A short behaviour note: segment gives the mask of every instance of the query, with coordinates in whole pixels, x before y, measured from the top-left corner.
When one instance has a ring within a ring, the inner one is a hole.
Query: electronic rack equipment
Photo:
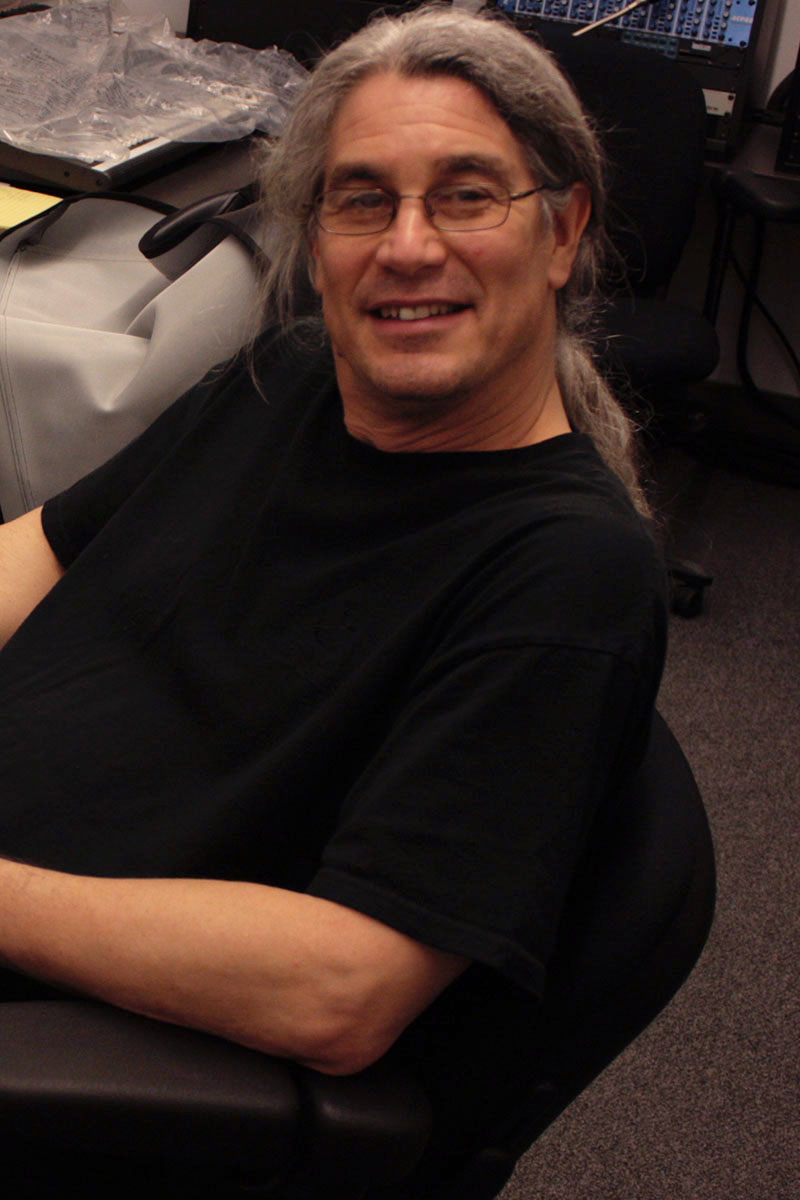
[[[642,0],[634,6],[627,0],[493,0],[496,7],[533,32],[542,25],[545,38],[547,27],[557,27],[581,36],[604,36],[644,45],[678,60],[694,73],[704,90],[707,109],[707,150],[710,158],[728,158],[737,147],[748,92],[759,30],[768,0]]]

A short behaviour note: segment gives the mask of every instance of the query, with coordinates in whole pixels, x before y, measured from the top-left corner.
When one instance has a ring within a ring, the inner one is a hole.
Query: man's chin
[[[369,371],[359,382],[362,392],[372,394],[376,403],[383,403],[391,407],[416,408],[422,409],[446,407],[458,403],[465,393],[465,382],[460,371],[441,369],[421,369],[415,364],[407,362],[397,368],[384,371]]]
[[[469,372],[465,367],[465,353],[452,354],[415,352],[387,353],[385,348],[371,348],[366,353],[345,352],[340,344],[335,347],[335,360],[340,392],[346,408],[389,418],[424,420],[426,412],[434,419],[458,408],[471,394]]]

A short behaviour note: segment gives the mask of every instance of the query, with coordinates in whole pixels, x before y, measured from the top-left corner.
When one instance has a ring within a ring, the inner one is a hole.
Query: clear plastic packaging
[[[232,44],[177,38],[166,21],[145,22],[106,0],[63,0],[50,9],[0,20],[0,139],[18,148],[38,153],[59,155],[89,163],[123,161],[133,147],[156,138],[182,142],[222,142],[255,132],[278,134],[307,72],[290,54],[274,48],[258,51]]]

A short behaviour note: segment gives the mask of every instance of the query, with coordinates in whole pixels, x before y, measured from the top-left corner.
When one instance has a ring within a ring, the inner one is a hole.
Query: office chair
[[[609,162],[607,230],[612,248],[610,277],[596,338],[598,357],[617,394],[643,429],[646,447],[654,457],[668,444],[691,441],[709,418],[691,387],[709,377],[718,364],[720,351],[714,324],[703,312],[668,299],[668,287],[691,231],[704,172],[706,105],[698,80],[676,61],[645,48],[600,36],[573,37],[570,30],[533,21],[530,30],[553,52],[594,121]],[[702,611],[704,592],[713,578],[703,566],[669,553],[673,611],[689,617]]]
[[[429,1145],[435,1114],[419,1080],[387,1059],[351,1078],[331,1078],[195,1032],[153,1022],[101,1004],[68,999],[0,1004],[0,1143],[5,1181],[16,1162],[14,1200],[37,1199],[77,1188],[84,1197],[212,1197],[223,1200],[250,1195],[295,1200],[490,1200],[500,1192],[518,1159],[547,1126],[662,1010],[693,968],[707,937],[713,916],[715,881],[713,847],[703,805],[688,763],[663,719],[656,713],[644,761],[633,782],[598,818],[569,893],[541,1007],[530,1001],[530,1020],[538,1064],[514,1101],[461,1158],[432,1157]]]
[[[707,378],[718,364],[719,346],[715,330],[702,312],[671,302],[666,292],[691,230],[704,173],[706,108],[701,84],[676,61],[652,50],[599,36],[574,37],[559,27],[539,27],[538,34],[557,59],[595,123],[608,160],[608,232],[613,251],[610,282],[598,337],[599,350],[612,376],[629,382],[632,392],[644,401],[656,420],[671,416],[675,421],[688,406],[687,385]]]

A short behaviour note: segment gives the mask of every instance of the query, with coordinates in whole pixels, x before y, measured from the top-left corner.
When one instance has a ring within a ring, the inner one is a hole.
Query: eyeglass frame
[[[354,237],[375,235],[384,232],[391,227],[397,216],[400,201],[406,199],[418,199],[422,200],[426,215],[435,229],[447,233],[463,233],[480,232],[501,227],[507,221],[513,202],[547,190],[560,190],[546,183],[520,193],[512,193],[503,185],[498,185],[507,195],[506,211],[501,220],[488,226],[473,226],[466,228],[447,228],[437,225],[435,219],[436,213],[430,210],[429,199],[431,195],[457,185],[443,184],[431,189],[423,194],[411,194],[397,193],[378,185],[352,188],[342,187],[327,189],[319,193],[309,206],[317,223],[322,230],[334,236]],[[329,229],[322,223],[319,208],[324,198],[328,193],[337,191],[348,192],[378,192],[388,197],[392,202],[392,212],[386,224],[376,229],[352,231],[335,230]]]

